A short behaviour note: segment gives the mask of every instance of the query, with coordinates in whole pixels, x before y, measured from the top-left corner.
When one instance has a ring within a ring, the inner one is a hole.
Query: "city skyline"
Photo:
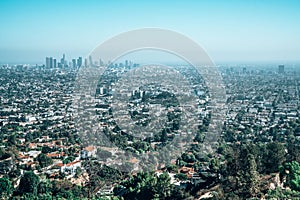
[[[235,1],[225,2],[216,1],[210,2],[201,2],[189,1],[184,3],[177,1],[157,2],[141,2],[137,1],[127,2],[105,2],[101,1],[75,2],[67,1],[61,2],[57,1],[45,2],[33,1],[25,2],[17,1],[0,1],[0,22],[4,30],[0,34],[0,63],[21,63],[40,64],[44,62],[44,57],[51,54],[55,58],[64,53],[73,57],[86,56],[98,45],[111,37],[123,32],[145,27],[158,27],[177,31],[189,37],[201,45],[215,62],[275,62],[280,63],[300,61],[300,29],[298,23],[300,15],[298,11],[299,2],[295,1],[263,1],[253,1],[249,3]]]

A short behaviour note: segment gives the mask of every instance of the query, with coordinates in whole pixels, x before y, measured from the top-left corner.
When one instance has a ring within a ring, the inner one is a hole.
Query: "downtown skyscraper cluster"
[[[69,67],[78,68],[82,66],[82,57],[78,57],[76,60],[75,58],[71,60],[72,61],[68,63],[68,62],[65,57],[65,54],[63,54],[63,56],[60,60],[60,62],[57,62],[56,58],[50,57],[46,57],[46,68],[60,68]]]

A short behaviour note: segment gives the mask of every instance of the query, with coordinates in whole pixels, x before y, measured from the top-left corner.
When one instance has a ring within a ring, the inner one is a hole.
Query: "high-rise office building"
[[[53,57],[48,58],[50,59],[50,68],[53,68]]]
[[[63,54],[63,56],[60,60],[60,66],[63,67],[67,65],[66,59],[65,58],[65,54]]]
[[[50,68],[50,58],[48,57],[46,57],[46,68]]]
[[[77,67],[81,67],[82,65],[82,57],[79,57],[77,60]]]
[[[72,59],[72,67],[75,68],[76,68],[76,59]]]
[[[86,57],[84,61],[84,66],[87,67],[88,65],[88,61]]]
[[[93,63],[92,56],[89,56],[89,65],[92,66],[93,66]]]
[[[55,58],[53,60],[53,67],[56,68],[57,66],[57,62]]]
[[[284,65],[279,65],[278,68],[278,72],[281,74],[285,73],[284,72]]]

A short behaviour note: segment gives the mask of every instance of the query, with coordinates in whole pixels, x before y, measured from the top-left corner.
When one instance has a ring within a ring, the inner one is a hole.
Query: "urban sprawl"
[[[1,198],[6,199],[159,199],[234,199],[238,197],[265,199],[275,197],[278,193],[288,195],[288,197],[299,198],[300,184],[300,170],[293,172],[299,166],[300,158],[299,144],[300,138],[299,101],[300,71],[296,67],[281,65],[222,65],[218,66],[226,92],[226,113],[218,142],[218,149],[213,153],[202,155],[200,147],[207,133],[211,115],[209,92],[201,75],[195,76],[196,71],[189,66],[174,66],[190,83],[198,104],[195,114],[198,118],[197,126],[193,133],[194,138],[190,147],[177,158],[170,158],[169,163],[155,163],[153,171],[145,172],[139,171],[139,161],[135,158],[119,160],[119,149],[139,155],[155,151],[171,142],[177,134],[187,134],[182,131],[180,105],[171,91],[159,85],[144,85],[130,92],[126,111],[132,120],[132,124],[146,128],[151,121],[150,112],[156,105],[160,104],[157,115],[161,116],[166,113],[166,122],[161,130],[157,130],[151,136],[140,139],[129,134],[120,127],[114,119],[113,106],[113,95],[117,81],[122,75],[140,66],[127,60],[122,63],[106,63],[100,59],[94,62],[92,56],[84,60],[80,57],[68,62],[64,54],[59,61],[52,57],[47,57],[44,65],[1,65],[0,70],[0,178]],[[92,145],[84,145],[81,131],[89,131],[80,129],[74,119],[74,87],[78,70],[92,65],[96,66],[106,66],[106,71],[100,79],[95,94],[95,111],[100,129],[115,146],[113,147],[98,148],[96,143]],[[120,162],[125,163],[129,171],[125,172],[113,167]]]

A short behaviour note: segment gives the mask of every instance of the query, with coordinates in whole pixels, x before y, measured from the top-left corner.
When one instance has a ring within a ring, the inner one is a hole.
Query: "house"
[[[47,157],[54,159],[58,159],[64,156],[66,154],[63,152],[59,153],[49,153],[48,152]]]
[[[93,157],[96,157],[96,154],[97,150],[95,146],[87,146],[89,147],[85,147],[81,152],[80,155],[81,159],[85,159]]]
[[[30,161],[32,160],[29,155],[24,155],[21,153],[19,153],[18,158],[19,160],[20,158],[20,164],[25,164]]]
[[[36,151],[32,150],[30,151],[26,154],[30,156],[28,157],[35,158],[42,152],[40,151]]]
[[[76,160],[78,161],[71,162],[67,164],[59,163],[55,165],[60,168],[60,171],[64,173],[75,174],[76,172],[77,167],[81,168],[81,162],[80,160]]]
[[[34,143],[29,143],[28,147],[31,149],[33,149],[37,148],[37,145]]]
[[[182,173],[187,175],[188,178],[192,178],[193,174],[195,173],[193,168],[191,167],[186,167],[185,166],[181,167],[179,170],[178,168],[178,173]]]

